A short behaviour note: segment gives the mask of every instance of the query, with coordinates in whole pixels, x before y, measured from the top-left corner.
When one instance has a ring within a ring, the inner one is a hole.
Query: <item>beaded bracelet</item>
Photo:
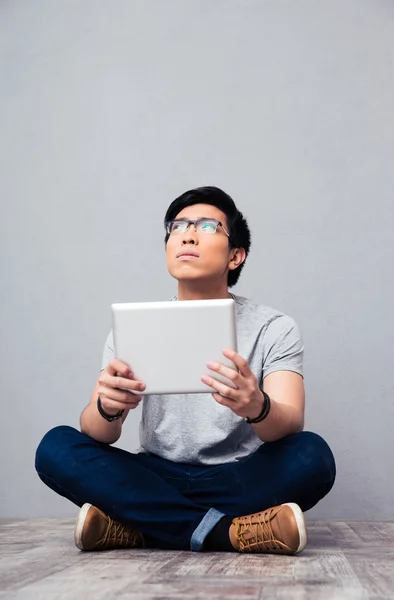
[[[111,422],[121,418],[124,412],[124,409],[119,410],[115,415],[111,415],[105,412],[102,406],[100,396],[98,396],[97,401],[97,407],[98,411],[100,414],[106,421]]]
[[[268,415],[270,411],[271,405],[271,400],[267,393],[263,391],[262,392],[264,396],[264,401],[262,409],[260,413],[255,419],[251,419],[248,417],[245,418],[245,421],[252,424],[262,422]]]

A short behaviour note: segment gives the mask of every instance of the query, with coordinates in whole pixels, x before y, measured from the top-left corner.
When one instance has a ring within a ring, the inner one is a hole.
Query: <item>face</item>
[[[193,225],[189,225],[188,229],[183,233],[174,233],[169,236],[166,248],[166,260],[169,273],[180,282],[195,281],[208,281],[217,282],[220,277],[227,283],[227,269],[237,267],[232,265],[231,257],[236,253],[235,249],[229,250],[229,239],[222,227],[218,226],[216,233],[196,232]],[[203,204],[196,204],[185,208],[176,215],[176,219],[183,218],[193,220],[204,218],[212,218],[221,222],[228,232],[227,220],[225,214],[214,206]],[[192,252],[195,256],[187,255]]]

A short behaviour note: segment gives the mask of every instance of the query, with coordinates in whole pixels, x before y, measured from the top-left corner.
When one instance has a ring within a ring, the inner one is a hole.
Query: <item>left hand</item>
[[[256,418],[260,413],[262,409],[264,398],[258,382],[245,359],[232,350],[224,349],[222,354],[230,359],[238,369],[238,372],[233,369],[218,362],[210,362],[206,365],[211,371],[215,371],[224,376],[233,382],[237,389],[235,389],[219,381],[210,375],[206,374],[200,379],[205,383],[216,390],[218,393],[212,393],[213,398],[220,404],[228,407],[237,415],[243,418],[247,417],[252,418]]]

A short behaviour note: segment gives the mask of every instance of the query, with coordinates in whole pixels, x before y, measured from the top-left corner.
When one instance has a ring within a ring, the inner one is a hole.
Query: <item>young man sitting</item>
[[[229,349],[223,352],[239,369],[235,371],[219,363],[209,363],[201,378],[216,393],[144,397],[140,433],[141,451],[134,453],[112,446],[120,437],[129,411],[135,409],[143,398],[137,395],[146,386],[134,378],[132,366],[115,359],[112,332],[108,337],[104,350],[102,369],[89,403],[81,415],[81,432],[67,426],[56,427],[45,435],[36,452],[36,469],[41,479],[53,490],[81,507],[75,529],[75,544],[82,550],[141,547],[201,551],[228,551],[294,554],[304,549],[307,536],[303,512],[311,508],[330,491],[335,479],[335,462],[328,444],[317,434],[303,431],[305,398],[303,380],[303,344],[297,324],[283,313],[228,291],[238,280],[250,248],[250,233],[247,222],[228,195],[214,186],[187,191],[171,203],[165,216],[167,269],[178,282],[178,293],[172,300],[235,298],[239,354]],[[230,379],[236,387],[226,385],[215,379],[215,371]],[[193,341],[194,333],[192,325],[184,338],[185,350]]]

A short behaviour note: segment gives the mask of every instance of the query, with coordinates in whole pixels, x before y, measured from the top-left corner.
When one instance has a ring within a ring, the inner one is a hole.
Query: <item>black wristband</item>
[[[260,413],[256,418],[252,419],[248,417],[245,418],[245,421],[252,424],[262,422],[268,415],[270,411],[271,406],[271,402],[270,398],[266,392],[262,391],[262,392],[264,396],[264,401],[262,409]]]
[[[100,414],[106,421],[111,422],[117,420],[122,417],[123,413],[124,413],[124,409],[119,410],[115,415],[110,415],[104,411],[103,407],[102,406],[100,396],[98,396],[97,403],[97,407],[98,411]]]

